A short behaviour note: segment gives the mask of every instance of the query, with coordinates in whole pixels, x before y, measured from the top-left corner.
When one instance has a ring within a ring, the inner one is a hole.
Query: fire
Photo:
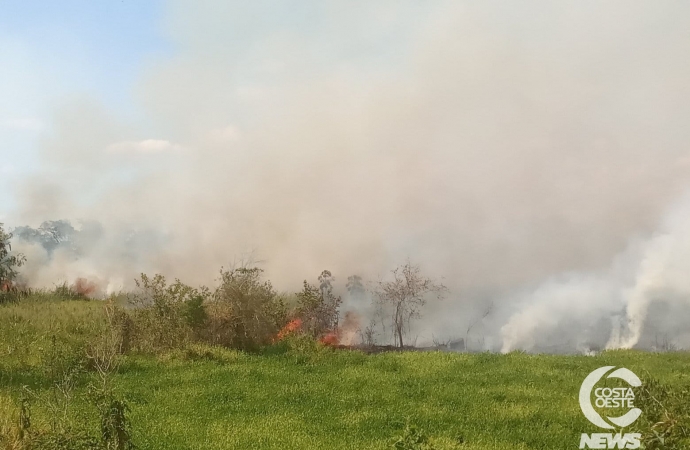
[[[360,319],[359,315],[353,312],[346,312],[342,323],[335,329],[320,338],[320,342],[325,345],[332,346],[343,345],[348,346],[353,345],[356,338],[356,335],[359,330],[359,325]]]
[[[77,278],[74,283],[71,287],[72,290],[78,294],[87,297],[89,297],[96,292],[97,288],[97,284],[84,278]]]
[[[338,345],[340,341],[337,332],[329,332],[329,333],[320,338],[319,342],[325,345],[332,346]]]
[[[275,341],[279,341],[283,339],[288,335],[293,333],[301,329],[302,325],[302,320],[296,317],[283,327],[276,336]]]
[[[345,345],[353,345],[357,339],[357,335],[360,330],[360,316],[355,312],[350,311],[346,312],[343,320],[338,329],[338,333],[339,343]]]
[[[331,346],[345,345],[346,346],[352,345],[356,339],[356,335],[359,330],[360,317],[355,312],[347,312],[340,326],[337,327],[319,338],[319,342],[324,345]],[[280,341],[289,335],[302,330],[303,323],[300,318],[295,318],[289,322],[279,331],[274,340],[274,342]]]

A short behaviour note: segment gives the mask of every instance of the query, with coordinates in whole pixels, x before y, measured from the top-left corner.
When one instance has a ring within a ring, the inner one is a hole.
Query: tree
[[[56,221],[44,221],[37,229],[27,226],[21,226],[14,229],[13,234],[17,237],[28,242],[39,243],[46,250],[49,255],[60,247],[72,246],[76,238],[79,236],[80,232],[73,227],[69,221],[62,220]]]
[[[475,320],[469,323],[465,333],[464,346],[464,350],[468,352],[468,345],[469,335],[471,331],[477,324],[481,322],[493,312],[494,305],[492,301],[486,308],[480,317],[475,318]]]
[[[2,222],[0,224],[0,290],[7,290],[10,288],[18,273],[16,269],[22,265],[26,260],[23,254],[12,254],[10,241],[13,235],[4,231]]]
[[[419,267],[408,262],[392,271],[393,281],[380,281],[375,294],[381,305],[391,309],[391,323],[397,346],[402,348],[404,344],[404,337],[409,329],[411,319],[420,317],[422,307],[427,303],[427,299],[431,296],[441,300],[447,291],[446,287],[422,275]]]
[[[348,279],[346,287],[350,296],[356,298],[365,296],[366,291],[361,276],[357,275],[351,275]]]
[[[298,299],[298,313],[303,323],[305,329],[316,337],[319,337],[336,329],[339,319],[339,308],[342,301],[341,297],[334,294],[332,284],[334,278],[329,270],[324,270],[318,278],[319,283],[318,287],[312,285],[305,280],[303,284],[303,290],[296,294]]]

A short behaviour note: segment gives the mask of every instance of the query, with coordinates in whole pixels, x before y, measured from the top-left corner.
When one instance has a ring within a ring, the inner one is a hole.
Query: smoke
[[[690,198],[686,197],[668,213],[658,230],[646,241],[630,243],[629,248],[615,259],[612,267],[599,273],[571,274],[546,282],[533,291],[525,294],[521,302],[525,305],[502,327],[503,351],[518,349],[532,350],[554,334],[560,335],[561,343],[581,350],[599,346],[609,330],[605,348],[632,348],[641,343],[647,348],[659,343],[650,339],[661,334],[679,348],[687,348],[690,338],[687,326],[690,319],[690,282],[686,276],[690,266]],[[609,326],[599,323],[603,319],[611,319]],[[654,308],[657,313],[654,318],[649,316]],[[564,338],[573,340],[563,343]]]
[[[218,268],[250,254],[279,289],[298,290],[300,281],[329,268],[341,282],[354,273],[374,281],[408,258],[445,283],[453,294],[446,301],[431,306],[415,330],[422,342],[433,335],[464,335],[467,327],[493,301],[496,310],[471,332],[485,349],[545,349],[553,341],[567,349],[632,346],[648,341],[650,311],[661,301],[667,310],[653,320],[669,333],[688,321],[685,287],[677,275],[683,266],[685,202],[660,223],[664,214],[689,186],[688,117],[690,110],[688,5],[677,3],[609,2],[529,2],[519,6],[487,2],[193,2],[167,1],[161,28],[174,47],[174,54],[149,61],[133,91],[137,114],[124,115],[77,93],[57,109],[40,143],[42,165],[20,182],[14,194],[19,207],[5,221],[36,226],[45,219],[95,220],[103,226],[102,236],[82,247],[79,256],[59,250],[50,255],[34,245],[20,248],[30,258],[24,274],[37,286],[80,277],[99,280],[105,291],[129,287],[137,273],[155,271],[193,283],[212,283]],[[676,345],[689,346],[688,339],[675,334]]]

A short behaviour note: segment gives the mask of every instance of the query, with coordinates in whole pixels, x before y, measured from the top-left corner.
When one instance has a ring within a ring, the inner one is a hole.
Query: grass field
[[[158,355],[126,355],[112,382],[116,393],[128,403],[134,443],[141,449],[379,449],[392,448],[393,439],[408,425],[416,426],[429,436],[437,449],[565,449],[578,447],[580,433],[599,432],[583,417],[578,405],[578,391],[584,377],[594,369],[605,365],[624,366],[644,378],[652,377],[677,388],[690,386],[690,356],[686,353],[655,354],[629,351],[606,352],[596,356],[467,354],[432,352],[410,352],[367,355],[359,352],[318,348],[302,351],[275,346],[257,355],[206,346],[195,345]],[[49,366],[78,358],[81,346],[104,326],[101,303],[94,301],[60,301],[30,300],[19,304],[0,306],[0,425],[16,421],[20,395],[28,389],[39,399],[52,390]],[[87,420],[95,411],[85,396],[92,374],[87,371],[76,376],[67,413],[69,420],[88,422],[95,433],[99,422]],[[47,427],[56,412],[36,401],[31,404],[32,427]]]

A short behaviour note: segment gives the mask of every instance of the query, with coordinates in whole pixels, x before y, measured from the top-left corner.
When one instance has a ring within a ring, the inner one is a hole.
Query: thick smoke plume
[[[686,275],[690,269],[690,199],[687,198],[669,213],[658,230],[647,240],[631,243],[626,251],[615,258],[612,267],[593,273],[576,273],[564,274],[540,285],[537,289],[522,295],[517,304],[522,306],[502,328],[503,350],[524,349],[531,350],[548,341],[543,337],[551,335],[552,342],[581,349],[601,348],[603,341],[606,348],[632,348],[640,344],[646,348],[672,345],[678,348],[690,348],[690,281]]]
[[[450,288],[451,297],[431,307],[414,332],[422,343],[440,335],[468,339],[476,349],[568,351],[656,345],[656,338],[688,349],[690,285],[682,275],[690,265],[690,208],[687,201],[671,207],[690,186],[689,118],[690,112],[690,6],[677,2],[531,2],[513,5],[489,2],[194,2],[168,1],[161,27],[174,46],[174,54],[152,61],[141,74],[133,94],[138,113],[126,117],[94,99],[76,95],[58,108],[40,143],[42,166],[17,182],[18,209],[7,216],[9,224],[38,226],[43,220],[68,219],[76,227],[100,224],[76,250],[24,243],[15,247],[28,255],[25,276],[37,287],[82,277],[99,282],[105,292],[128,288],[138,272],[161,272],[187,282],[212,284],[219,267],[249,256],[260,262],[276,287],[292,291],[327,268],[342,282],[353,273],[375,281],[409,258]],[[492,302],[496,307],[478,326],[467,329]]]

